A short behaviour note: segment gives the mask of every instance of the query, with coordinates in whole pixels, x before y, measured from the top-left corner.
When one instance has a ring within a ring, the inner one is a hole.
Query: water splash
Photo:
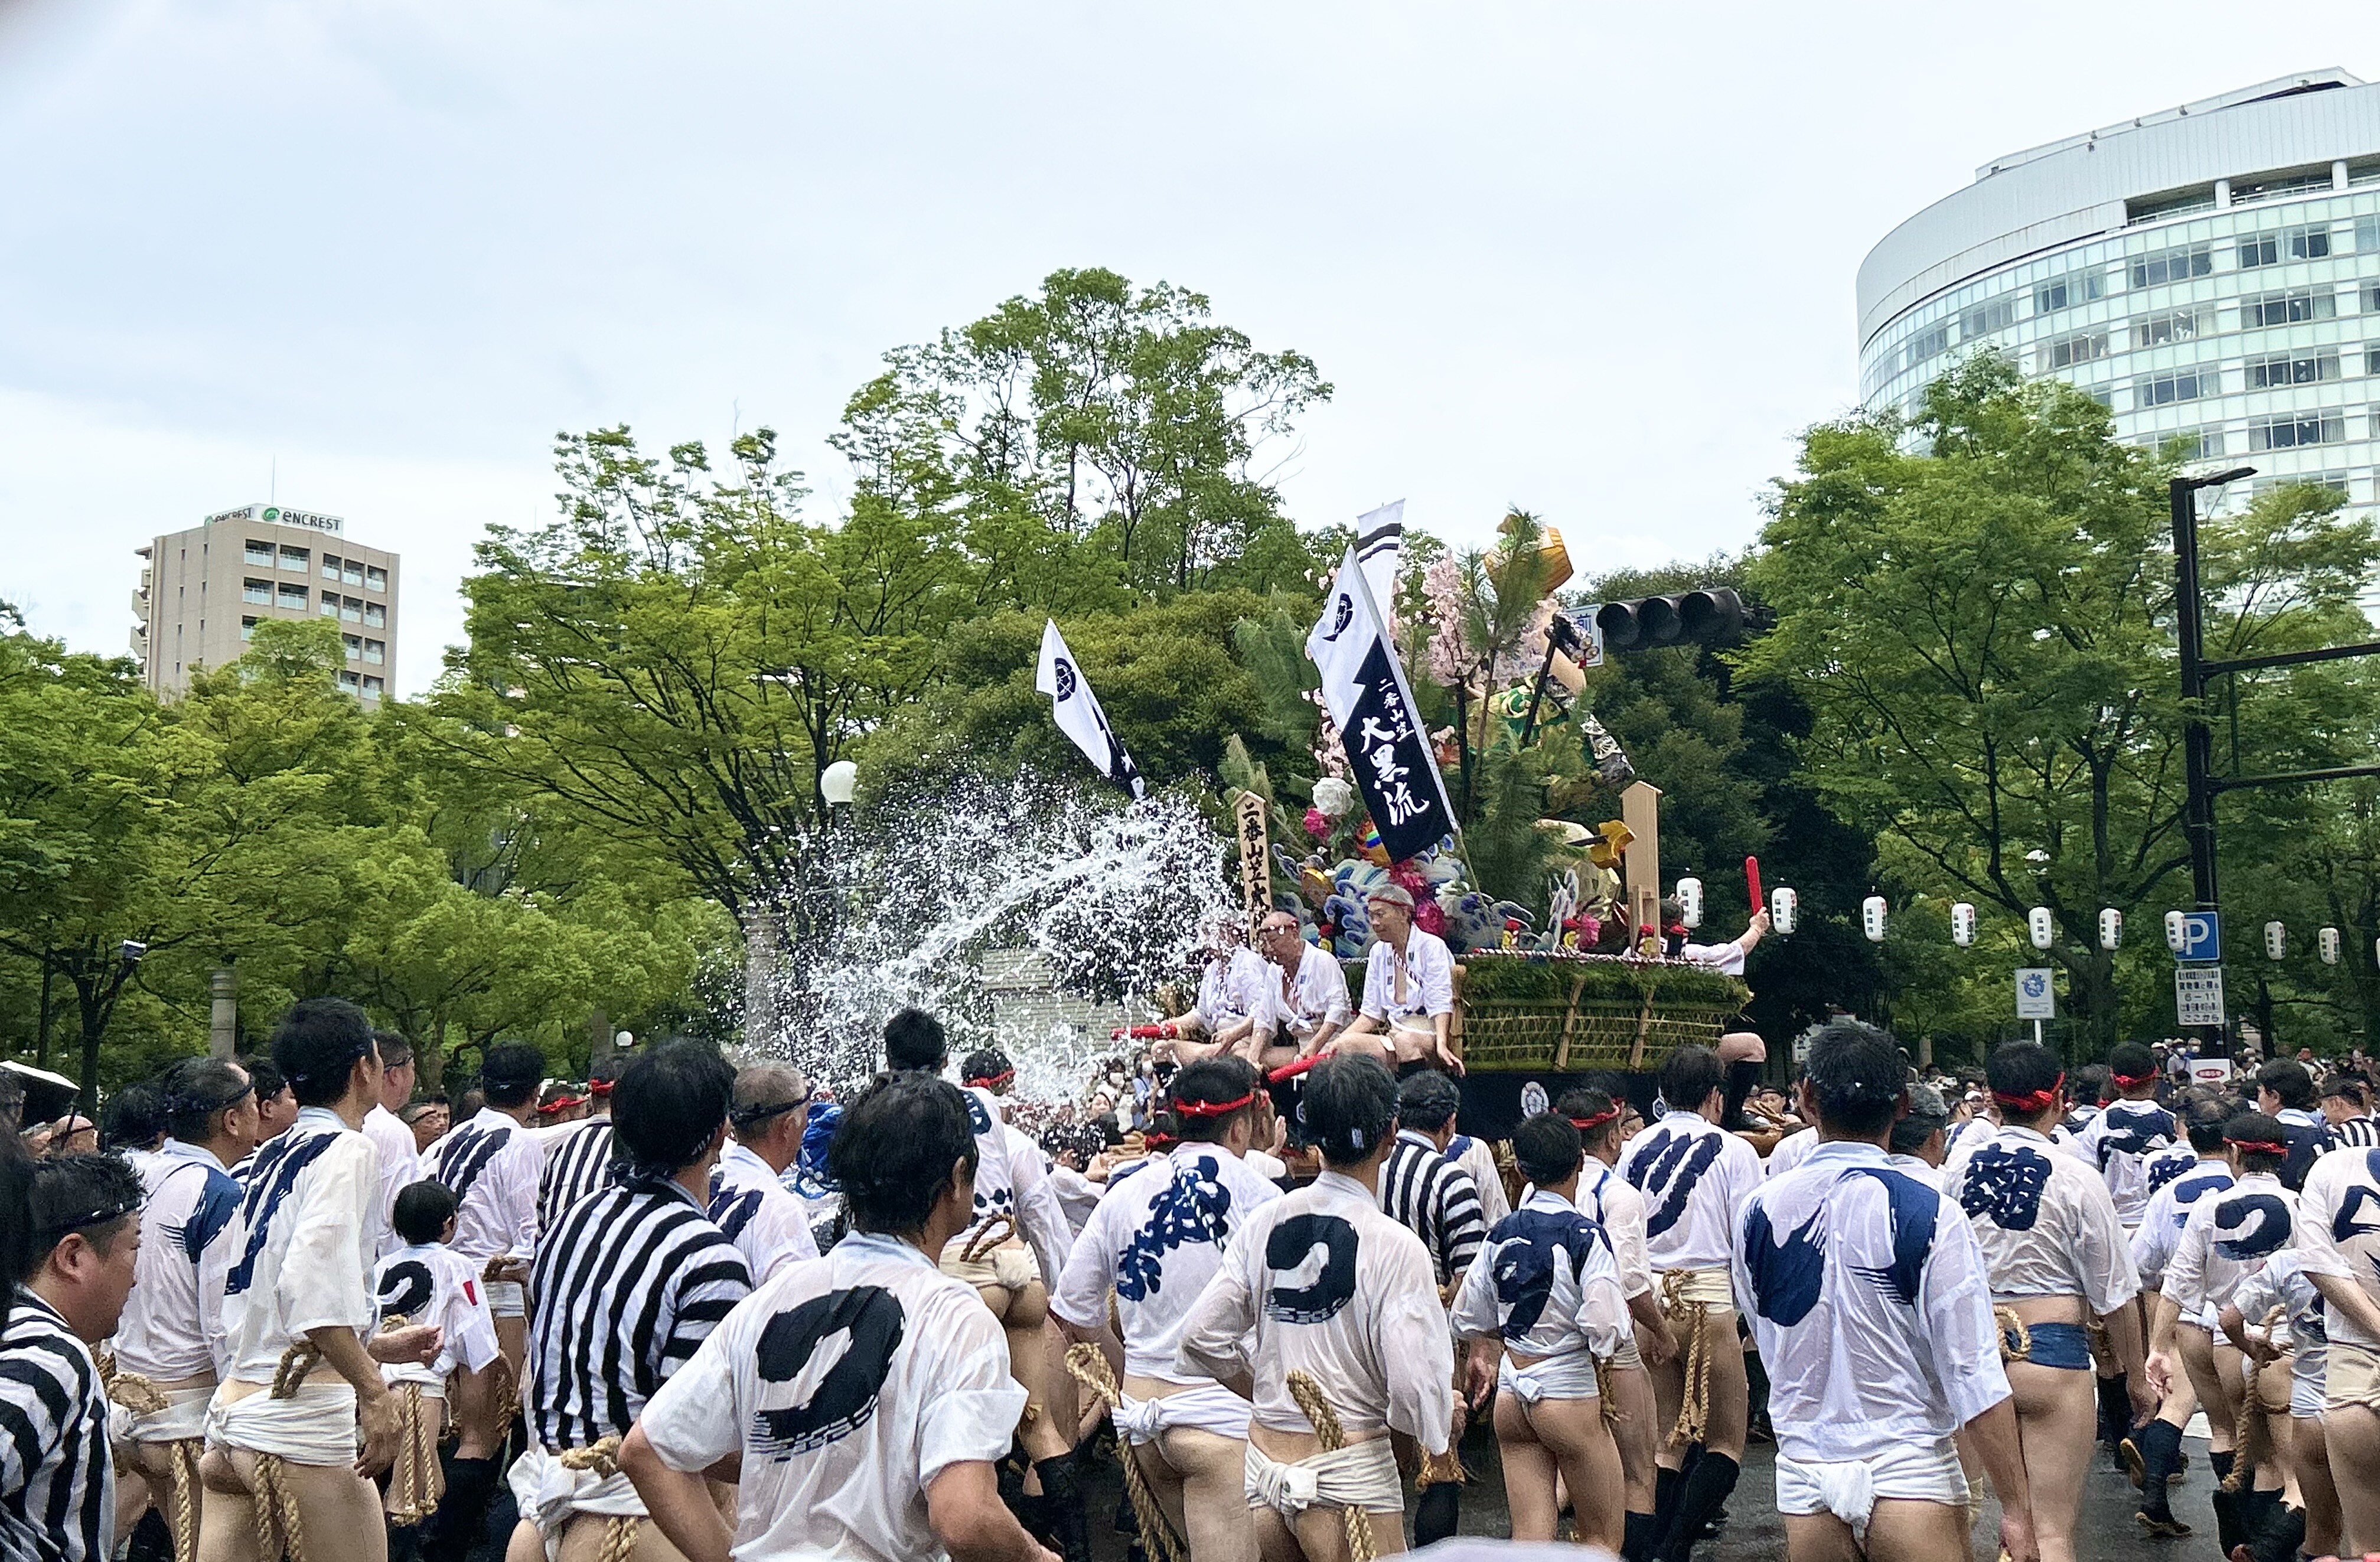
[[[755,1041],[840,1089],[855,1086],[880,1066],[882,1023],[909,1004],[936,1014],[949,1030],[954,1058],[977,1047],[1000,1046],[1017,1067],[1016,1096],[1059,1101],[1078,1095],[1096,1059],[1116,1051],[1103,1025],[1000,1023],[984,979],[984,961],[1003,951],[1028,951],[1043,961],[1064,996],[1119,1008],[1130,1020],[1155,1019],[1159,987],[1193,981],[1202,928],[1231,907],[1222,868],[1227,845],[1186,798],[1164,793],[1129,805],[1118,794],[1026,777],[1008,782],[965,782],[924,797],[889,803],[825,841],[827,931],[793,941],[773,992],[778,1035]]]

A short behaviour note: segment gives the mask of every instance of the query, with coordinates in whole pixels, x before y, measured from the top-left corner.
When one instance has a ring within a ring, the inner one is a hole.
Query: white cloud
[[[0,592],[81,648],[121,648],[139,539],[261,494],[276,454],[283,499],[349,516],[358,536],[405,553],[401,688],[418,693],[460,624],[453,592],[482,526],[547,513],[552,432],[625,419],[654,443],[771,423],[828,504],[849,486],[821,438],[883,349],[970,320],[1062,264],[1196,286],[1261,345],[1311,353],[1339,394],[1311,418],[1282,486],[1299,519],[1332,521],[1402,494],[1413,524],[1475,540],[1511,502],[1545,515],[1587,570],[1742,546],[1799,427],[1841,411],[1853,394],[1852,272],[1874,240],[1998,152],[2320,63],[2367,19],[2361,7],[2310,3],[2285,30],[2242,27],[2237,7],[2177,2],[2148,29],[2124,9],[2004,6],[1985,27],[1952,8],[1730,6],[971,4],[794,8],[767,3],[305,6],[286,0],[0,3],[0,165],[10,199],[0,259]]]

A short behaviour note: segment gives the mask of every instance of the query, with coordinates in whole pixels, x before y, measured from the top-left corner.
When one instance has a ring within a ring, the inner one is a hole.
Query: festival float
[[[1305,648],[1321,683],[1298,692],[1318,708],[1311,777],[1279,779],[1244,760],[1229,768],[1243,901],[1252,923],[1271,908],[1294,911],[1307,938],[1345,963],[1352,994],[1362,992],[1371,892],[1396,884],[1414,897],[1416,927],[1445,938],[1457,962],[1454,1044],[1464,1067],[1464,1129],[1491,1138],[1587,1075],[1623,1073],[1649,1102],[1649,1075],[1681,1044],[1715,1044],[1752,996],[1742,980],[1679,956],[1701,914],[1701,884],[1689,878],[1680,915],[1663,918],[1658,789],[1641,778],[1588,708],[1589,670],[1602,660],[1597,636],[1560,610],[1556,594],[1572,572],[1559,534],[1518,512],[1506,517],[1495,551],[1433,561],[1392,612],[1378,599],[1395,589],[1394,563],[1382,571],[1350,550]],[[1756,862],[1746,860],[1746,905],[1762,905]]]

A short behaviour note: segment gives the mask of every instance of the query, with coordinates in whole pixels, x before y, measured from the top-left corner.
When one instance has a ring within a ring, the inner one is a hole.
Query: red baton
[[[1277,1084],[1307,1072],[1326,1059],[1326,1054],[1317,1053],[1269,1072],[1266,1076],[1269,1084]]]
[[[1765,901],[1757,857],[1748,855],[1745,860],[1745,871],[1750,897],[1752,914],[1756,916],[1765,907]]]

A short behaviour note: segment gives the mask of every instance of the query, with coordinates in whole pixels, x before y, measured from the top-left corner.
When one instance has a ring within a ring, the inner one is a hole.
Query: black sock
[[[2178,1468],[2181,1435],[2180,1429],[2160,1419],[2155,1420],[2133,1435],[2133,1442],[2141,1456],[2143,1476],[2140,1509],[2153,1518],[2163,1520],[2171,1518],[2168,1491],[2169,1478]]]
[[[2216,1485],[2209,1497],[2216,1518],[2219,1550],[2227,1557],[2234,1546],[2244,1543],[2245,1532],[2241,1518],[2240,1495],[2224,1492],[2221,1485],[2234,1469],[2235,1454],[2229,1451],[2209,1453],[2210,1471]]]
[[[1706,1449],[1681,1488],[1676,1511],[1656,1551],[1660,1562],[1686,1562],[1706,1523],[1718,1513],[1736,1484],[1741,1469],[1737,1459]]]
[[[1657,1467],[1654,1537],[1656,1543],[1674,1514],[1682,1479],[1682,1471]]]
[[[416,1562],[419,1549],[421,1527],[418,1523],[410,1525],[390,1525],[387,1533],[387,1551],[388,1562]]]
[[[1414,1544],[1417,1548],[1454,1535],[1458,1530],[1461,1483],[1450,1482],[1427,1483],[1420,1488],[1415,1512]]]
[[[169,1523],[156,1508],[145,1511],[132,1531],[129,1539],[128,1562],[173,1562],[175,1554]],[[171,1501],[170,1491],[162,1494],[166,1501]]]
[[[1651,1562],[1651,1550],[1656,1515],[1630,1510],[1625,1513],[1623,1541],[1621,1555],[1624,1562]]]
[[[476,1546],[497,1481],[499,1466],[497,1459],[454,1458],[446,1467],[446,1489],[435,1512],[420,1525],[419,1555],[422,1562],[465,1562],[469,1552]]]
[[[2261,1562],[2289,1562],[2299,1555],[2304,1539],[2305,1517],[2303,1510],[2289,1508],[2281,1499],[2281,1492],[2276,1491],[2270,1494],[2253,1539],[2250,1542],[2252,1550]]]
[[[2096,1378],[2099,1410],[2100,1441],[2113,1446],[2131,1431],[2131,1413],[2126,1374],[2119,1374],[2113,1376],[2100,1376]]]
[[[1044,1513],[1059,1544],[1058,1550],[1063,1562],[1090,1562],[1091,1556],[1086,1506],[1077,1482],[1076,1456],[1072,1452],[1037,1461],[1033,1467],[1043,1487]]]

